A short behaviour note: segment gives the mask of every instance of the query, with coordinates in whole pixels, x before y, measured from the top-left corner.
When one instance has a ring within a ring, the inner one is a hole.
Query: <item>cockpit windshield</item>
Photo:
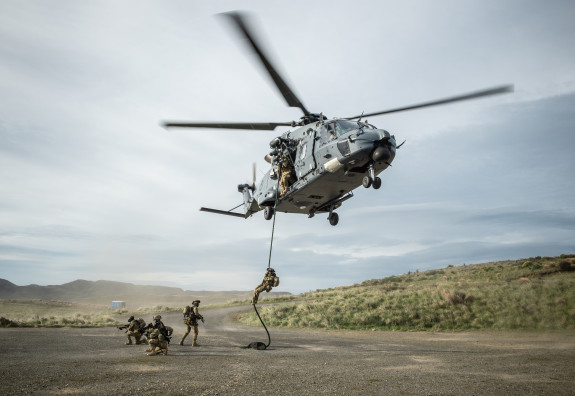
[[[338,137],[346,133],[360,129],[366,128],[367,129],[375,129],[372,125],[359,121],[342,120],[338,120],[336,123],[336,132]]]
[[[349,132],[356,131],[362,129],[376,129],[372,125],[362,122],[346,120],[335,120],[327,123],[320,128],[321,145],[325,144],[332,140],[336,139]]]
[[[339,120],[335,122],[336,126],[336,133],[338,137],[346,133],[351,131],[358,130],[360,126],[359,126],[357,122],[348,121],[346,120]]]

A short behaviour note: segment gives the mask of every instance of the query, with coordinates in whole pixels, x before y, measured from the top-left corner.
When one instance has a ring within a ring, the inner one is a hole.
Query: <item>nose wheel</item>
[[[362,185],[366,188],[373,186],[374,189],[378,189],[380,188],[382,183],[380,178],[375,176],[375,172],[374,169],[373,164],[370,164],[369,168],[369,172],[362,180]]]
[[[379,177],[375,177],[373,180],[370,176],[365,176],[362,181],[362,185],[366,188],[373,187],[374,189],[378,189],[381,187],[382,183],[381,179]]]

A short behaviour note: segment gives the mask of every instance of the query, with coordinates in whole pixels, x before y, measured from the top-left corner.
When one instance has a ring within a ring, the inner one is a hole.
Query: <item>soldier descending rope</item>
[[[251,303],[254,305],[258,302],[259,294],[264,290],[267,292],[271,291],[272,287],[277,287],[279,284],[279,277],[277,277],[274,268],[268,268],[262,282],[254,289],[253,296]]]

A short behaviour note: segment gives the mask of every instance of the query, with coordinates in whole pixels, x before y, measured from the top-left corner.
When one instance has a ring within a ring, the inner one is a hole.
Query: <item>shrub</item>
[[[566,272],[573,271],[573,268],[570,262],[566,260],[563,260],[559,262],[559,270],[563,272]]]

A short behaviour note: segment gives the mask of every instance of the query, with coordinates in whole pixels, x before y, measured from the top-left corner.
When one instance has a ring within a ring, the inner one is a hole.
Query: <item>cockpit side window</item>
[[[336,132],[336,128],[334,123],[330,123],[322,125],[319,131],[321,146],[322,146],[337,138],[338,136]]]

